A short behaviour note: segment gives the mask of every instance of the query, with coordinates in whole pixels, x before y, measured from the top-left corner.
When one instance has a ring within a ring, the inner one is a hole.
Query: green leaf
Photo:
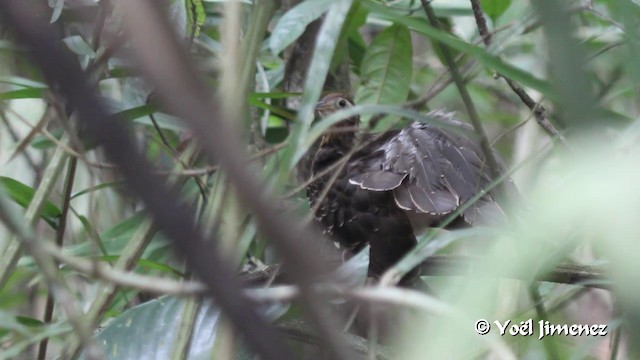
[[[271,92],[267,93],[255,92],[249,94],[249,100],[266,99],[283,99],[291,97],[299,96],[301,95],[300,93],[286,92]]]
[[[26,209],[30,203],[34,195],[35,191],[34,189],[12,178],[0,176],[0,183],[5,189],[12,200],[17,204]],[[61,216],[61,210],[49,201],[46,201],[41,214],[41,218],[53,228],[56,229],[58,224],[59,217]]]
[[[96,340],[103,346],[106,360],[169,359],[173,350],[185,305],[187,300],[173,297],[162,297],[132,308],[126,311],[107,325],[103,330],[96,335]],[[216,336],[219,316],[219,309],[210,302],[204,302],[198,308],[186,358],[195,360],[210,359]],[[274,304],[261,309],[264,315],[272,319],[280,317],[289,307],[281,304]],[[241,349],[240,353],[246,353],[242,358],[252,359],[248,355],[246,349]],[[79,359],[86,359],[83,353]]]
[[[353,42],[360,44],[364,47],[367,47],[358,30],[366,23],[366,21],[368,14],[359,4],[359,2],[355,2],[351,7],[344,23],[342,31],[338,40],[336,50],[332,60],[331,71],[334,71],[340,64],[344,63],[344,57],[351,53],[349,44]],[[353,66],[359,69],[361,61],[352,62]]]
[[[199,36],[200,30],[206,19],[206,15],[202,1],[203,0],[185,0],[185,4],[187,16],[187,22],[188,30],[194,38]]]
[[[108,182],[96,185],[77,192],[70,197],[71,201],[77,197],[90,193],[106,188],[110,188],[113,187],[117,188],[122,186],[123,184],[124,186],[124,181],[115,181],[111,182]]]
[[[103,254],[107,254],[108,252],[104,245],[104,243],[97,231],[89,220],[84,216],[80,214],[75,210],[73,206],[68,207],[80,222],[81,222],[84,229],[87,234],[88,238],[90,238],[93,242],[93,244],[97,245],[100,250]]]
[[[145,259],[138,259],[136,263],[137,267],[141,269],[152,270],[157,270],[160,272],[183,278],[185,275],[184,273],[175,268],[163,263],[151,260]],[[106,255],[94,258],[94,259],[106,262],[115,263],[121,256],[115,255]]]
[[[135,214],[99,234],[96,240],[100,242],[98,245],[103,255],[105,254],[109,255],[120,254],[127,244],[144,221],[145,217],[144,213],[139,212]],[[96,245],[89,242],[84,242],[77,245],[69,246],[65,249],[72,254],[78,256],[91,256],[95,255]],[[145,249],[145,253],[166,247],[166,243],[161,234],[156,234],[152,243]],[[77,216],[83,223],[87,232],[92,231],[89,224],[85,224],[82,216]]]
[[[349,56],[351,61],[352,69],[356,74],[360,75],[360,70],[364,56],[366,52],[366,45],[360,42],[360,39],[357,39],[350,37],[347,44]]]
[[[0,356],[1,359],[18,359],[29,358],[26,354],[25,349],[34,344],[44,339],[57,337],[62,335],[71,331],[71,327],[66,323],[60,323],[44,324],[40,321],[36,319],[19,316],[0,310],[0,338],[6,342],[7,346],[3,346]]]
[[[70,36],[63,39],[63,41],[67,46],[70,49],[75,53],[79,55],[83,55],[88,57],[92,59],[96,56],[96,53],[92,47],[79,35],[73,35],[75,36]]]
[[[445,32],[436,29],[428,25],[424,19],[414,18],[399,14],[371,1],[363,1],[362,4],[371,13],[375,13],[379,18],[408,26],[411,29],[423,34],[465,54],[473,56],[477,60],[485,66],[510,78],[524,85],[540,92],[550,99],[555,100],[556,96],[550,85],[547,81],[540,79],[521,69],[507,63],[498,57],[489,53],[484,49],[461,40]]]
[[[309,24],[326,12],[336,0],[305,0],[288,11],[278,22],[272,32],[269,41],[270,48],[273,54],[277,54],[284,50],[289,45],[293,43],[304,31]]]
[[[145,216],[142,212],[139,212],[127,219],[117,224],[113,227],[103,232],[101,236],[105,241],[112,240],[122,237],[130,237],[137,229],[141,225],[143,221]]]
[[[480,3],[482,9],[491,19],[494,24],[495,24],[498,18],[508,9],[511,4],[511,0],[481,0]]]
[[[328,13],[318,33],[314,54],[308,69],[308,74],[305,79],[304,88],[296,123],[291,133],[290,151],[284,152],[281,177],[288,176],[289,172],[305,153],[307,148],[304,144],[314,117],[315,105],[319,99],[331,62],[342,27],[353,0],[335,0]]]
[[[41,326],[45,324],[41,321],[41,320],[24,316],[16,316],[16,320],[21,324],[26,326],[35,327]]]
[[[30,144],[32,148],[39,149],[47,149],[56,146],[56,144],[46,136],[42,135],[36,135]],[[65,132],[61,127],[57,129],[53,129],[50,133],[52,136],[59,140],[61,139]]]
[[[33,88],[48,89],[47,85],[41,82],[19,76],[0,76],[0,83],[9,84],[27,88]]]
[[[56,22],[59,18],[61,14],[64,7],[65,1],[66,0],[53,0],[53,4],[52,5],[52,0],[49,0],[49,4],[53,7],[52,15],[50,20],[50,24]]]
[[[46,88],[25,88],[27,89],[22,89],[9,91],[0,93],[0,100],[24,99],[31,98],[37,98],[39,99],[43,97],[46,90]]]
[[[365,54],[361,68],[361,76],[363,83],[356,95],[356,104],[398,104],[404,102],[408,97],[412,75],[412,47],[410,35],[408,28],[402,25],[393,25],[382,32],[372,41]]]
[[[272,113],[281,117],[284,119],[291,121],[295,120],[295,112],[272,105],[266,103],[256,99],[249,99],[249,104],[256,107],[264,110],[268,110]]]
[[[139,106],[121,111],[112,115],[114,116],[128,120],[134,120],[157,112],[157,107],[149,104]]]

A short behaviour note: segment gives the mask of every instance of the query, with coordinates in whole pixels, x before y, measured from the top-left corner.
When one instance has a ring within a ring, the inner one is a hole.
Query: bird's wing
[[[492,181],[491,174],[479,145],[468,132],[468,125],[451,120],[447,120],[444,127],[416,122],[378,143],[377,151],[369,152],[368,167],[360,174],[351,178],[350,182],[370,191],[392,191],[397,205],[403,209],[431,215],[445,215],[454,211],[489,185]],[[482,223],[493,223],[507,218],[501,208],[495,201],[492,193],[487,193],[464,211],[462,215],[466,222],[473,224]]]

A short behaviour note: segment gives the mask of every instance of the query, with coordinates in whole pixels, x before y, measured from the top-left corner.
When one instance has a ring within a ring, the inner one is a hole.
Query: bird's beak
[[[318,116],[323,117],[323,116],[326,112],[328,109],[328,105],[325,101],[321,100],[315,104],[315,110]]]
[[[315,106],[316,109],[321,109],[326,106],[326,105],[325,101],[321,100],[317,102]]]

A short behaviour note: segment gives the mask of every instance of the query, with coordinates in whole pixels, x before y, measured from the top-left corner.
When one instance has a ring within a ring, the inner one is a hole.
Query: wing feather
[[[450,120],[443,114],[437,113],[433,115],[448,124],[443,127],[430,124],[415,122],[402,130],[388,133],[372,148],[365,149],[362,153],[360,174],[351,177],[350,183],[371,191],[392,191],[396,205],[401,209],[434,215],[445,215],[455,211],[491,183],[492,178],[479,144],[469,132],[468,124]],[[488,224],[507,218],[497,201],[493,193],[489,192],[463,212],[462,216],[466,222]]]
[[[397,188],[402,182],[407,175],[408,174],[400,174],[381,170],[379,171],[375,171],[364,173],[353,177],[348,181],[352,184],[359,185],[362,189],[374,191],[388,191]]]

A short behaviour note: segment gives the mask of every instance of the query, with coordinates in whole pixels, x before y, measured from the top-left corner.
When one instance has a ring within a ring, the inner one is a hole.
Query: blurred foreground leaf
[[[185,300],[173,297],[161,297],[130,309],[114,320],[95,336],[105,351],[105,360],[170,359],[173,350]],[[211,354],[215,341],[220,314],[218,308],[210,302],[204,302],[198,309],[190,342],[187,358],[191,360],[211,359]],[[272,319],[278,318],[286,311],[286,307],[282,305],[265,306],[262,311],[265,316]],[[245,348],[239,352],[237,359],[254,359]],[[79,359],[85,359],[84,354]]]

